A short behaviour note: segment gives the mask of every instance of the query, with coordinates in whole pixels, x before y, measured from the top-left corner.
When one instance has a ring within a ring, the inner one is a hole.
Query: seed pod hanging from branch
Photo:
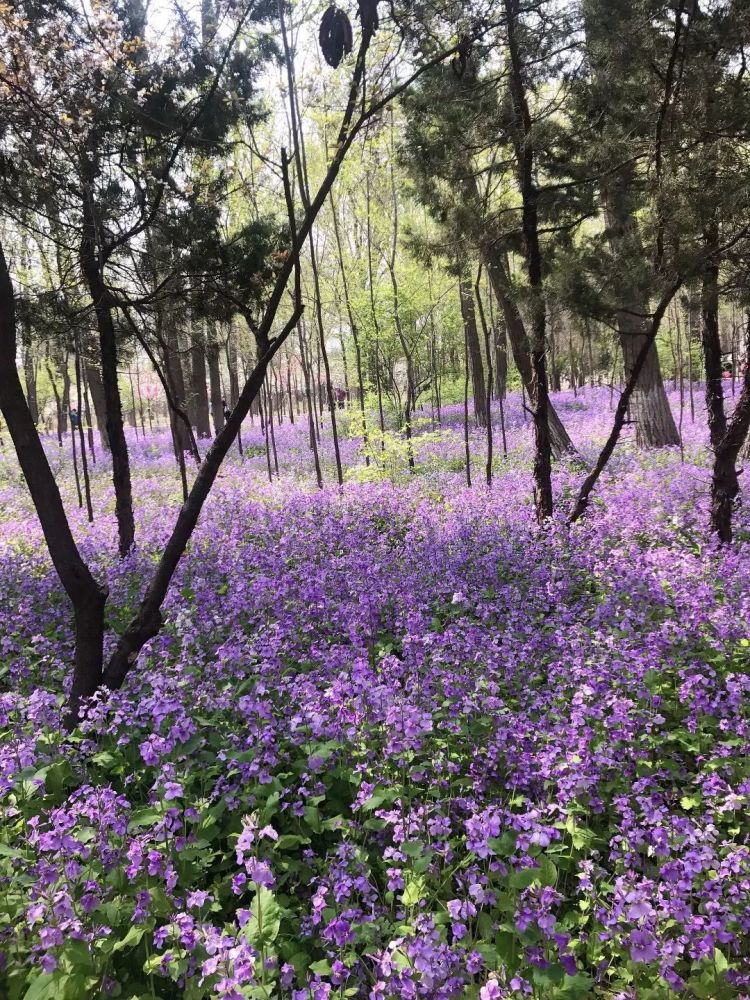
[[[364,31],[369,30],[372,34],[377,30],[379,22],[377,10],[378,0],[358,0],[360,20]]]
[[[322,53],[327,63],[334,68],[338,67],[344,56],[352,50],[353,39],[351,23],[346,13],[332,4],[326,9],[321,20],[319,38]]]

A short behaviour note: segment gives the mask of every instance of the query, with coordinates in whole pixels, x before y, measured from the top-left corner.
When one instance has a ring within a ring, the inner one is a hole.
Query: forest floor
[[[559,518],[542,532],[532,519],[529,430],[518,397],[507,403],[508,458],[495,426],[495,478],[490,490],[483,481],[484,432],[472,432],[474,488],[465,487],[461,407],[447,408],[436,431],[425,409],[410,476],[400,441],[389,435],[383,465],[363,465],[353,415],[341,414],[346,487],[335,488],[330,437],[323,435],[324,491],[316,490],[304,419],[274,429],[280,476],[269,484],[264,441],[257,426],[243,431],[245,451],[227,462],[166,601],[166,624],[120,692],[94,707],[80,731],[67,738],[59,726],[71,655],[70,618],[7,439],[0,454],[0,996],[13,1000],[180,997],[387,998],[724,998],[750,996],[750,522],[748,503],[736,515],[737,544],[720,552],[707,537],[708,469],[702,408],[683,414],[685,448],[640,454],[625,436],[585,520],[570,530],[564,524],[581,470],[555,466]],[[130,434],[138,549],[119,562],[107,462],[99,457],[93,483],[95,522],[77,508],[70,454],[49,439],[47,447],[85,557],[110,587],[108,644],[129,616],[182,498],[167,434]],[[612,418],[608,390],[558,394],[560,415],[586,460],[594,456]]]

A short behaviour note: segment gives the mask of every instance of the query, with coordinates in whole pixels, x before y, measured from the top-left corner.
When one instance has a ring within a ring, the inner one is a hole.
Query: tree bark
[[[54,567],[73,607],[75,634],[75,656],[72,688],[68,706],[68,724],[74,724],[78,719],[81,699],[91,696],[101,683],[103,654],[104,609],[108,591],[95,580],[82,558],[73,538],[56,481],[48,463],[17,373],[16,364],[16,329],[14,293],[3,250],[0,245],[0,409],[6,421],[27,486],[31,495]]]
[[[732,520],[735,505],[739,492],[739,474],[737,468],[737,460],[750,428],[750,317],[747,322],[749,328],[745,354],[746,364],[743,380],[743,387],[725,432],[715,448],[715,453],[711,489],[711,527],[723,543],[731,543],[733,536]]]
[[[109,451],[110,447],[106,424],[106,406],[101,375],[97,364],[86,362],[86,377],[91,397],[102,447],[105,451]]]
[[[27,324],[23,324],[22,347],[22,352],[25,382],[26,386],[26,396],[33,423],[37,425],[39,421],[39,415],[37,391],[37,367],[33,352],[30,329]]]
[[[498,320],[494,327],[495,376],[494,381],[495,399],[504,400],[506,395],[507,387],[508,360],[507,347],[507,334],[505,320]]]
[[[474,414],[477,426],[485,427],[487,423],[486,389],[485,384],[483,362],[476,317],[473,289],[468,275],[462,272],[459,281],[459,290],[462,316],[470,366]]]
[[[210,438],[211,434],[208,395],[206,380],[206,339],[203,319],[199,319],[193,324],[191,354],[191,386],[195,409],[195,427],[199,438]]]
[[[533,413],[535,448],[533,469],[535,510],[540,523],[553,515],[553,499],[551,474],[552,450],[549,421],[550,402],[546,361],[546,312],[542,255],[538,227],[538,199],[535,178],[535,151],[531,117],[526,94],[526,81],[518,43],[519,17],[518,0],[505,0],[506,26],[510,63],[509,86],[514,118],[513,143],[515,153],[517,182],[522,205],[521,222],[524,256],[531,295],[531,350],[530,354],[531,372],[530,395]]]
[[[210,387],[210,401],[212,420],[217,435],[224,425],[219,354],[219,346],[214,336],[211,336],[208,341],[206,354],[208,367]]]
[[[238,354],[234,325],[230,323],[227,340],[226,349],[226,354],[229,378],[229,402],[230,408],[235,408],[239,395]]]
[[[649,293],[637,276],[637,269],[646,256],[635,217],[637,206],[633,202],[631,193],[637,189],[635,167],[629,162],[614,174],[604,172],[601,193],[607,225],[607,235],[622,285],[621,307],[615,315],[623,356],[625,380],[627,384],[645,343],[649,342]],[[635,422],[637,445],[646,448],[679,445],[680,439],[664,386],[655,341],[651,341],[648,352],[640,366],[639,380],[632,394],[630,413]],[[630,4],[612,5],[611,17],[603,18],[596,4],[585,9],[584,28],[595,85],[606,96],[609,87],[617,87],[617,80],[603,54],[606,50],[604,32],[621,32],[625,38],[628,17],[633,16]],[[601,7],[609,13],[607,3]]]
[[[593,468],[585,478],[579,490],[576,501],[569,517],[569,523],[574,523],[581,518],[588,508],[592,491],[615,449],[643,366],[646,362],[649,351],[657,335],[659,327],[670,302],[679,289],[679,281],[665,291],[652,317],[650,327],[642,344],[640,352],[627,376],[624,388],[615,411],[613,426]]]
[[[184,412],[186,408],[186,388],[176,320],[174,310],[168,308],[163,310],[161,318],[165,375],[174,404]],[[188,430],[184,422],[177,418],[167,400],[175,446],[176,456],[179,462],[179,455],[192,450]]]
[[[487,254],[483,254],[494,292],[503,312],[507,333],[515,363],[527,392],[531,395],[532,369],[530,359],[530,345],[524,322],[515,303],[508,293],[507,280],[504,265],[499,263]],[[553,454],[558,459],[568,456],[576,456],[577,452],[552,403],[548,407],[548,416],[550,437]]]
[[[106,411],[106,428],[112,459],[112,477],[115,495],[115,510],[118,527],[119,551],[121,556],[125,556],[134,545],[135,533],[129,460],[118,381],[118,361],[117,342],[112,310],[109,297],[100,272],[100,264],[96,250],[96,229],[90,191],[86,191],[83,200],[83,232],[80,248],[80,266],[93,303],[99,336],[102,381]]]
[[[719,235],[717,222],[713,219],[704,229],[704,245],[706,253],[706,262],[704,266],[701,291],[701,336],[703,351],[705,378],[705,395],[707,416],[711,446],[715,452],[727,430],[724,402],[724,391],[719,324],[719,264],[718,253]]]
[[[631,412],[636,428],[636,441],[639,447],[650,448],[679,445],[680,439],[664,386],[656,344],[652,342],[640,371],[639,379],[632,396]],[[628,210],[625,187],[635,182],[627,169],[614,181],[603,187],[609,241],[616,258],[624,262],[621,271],[623,277],[629,273],[625,262],[631,259],[643,259],[644,251],[635,220]],[[642,347],[648,338],[649,322],[648,294],[632,281],[629,288],[625,288],[622,306],[615,315],[623,353],[626,382]]]

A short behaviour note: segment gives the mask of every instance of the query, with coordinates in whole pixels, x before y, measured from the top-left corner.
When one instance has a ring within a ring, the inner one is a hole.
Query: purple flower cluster
[[[742,997],[750,992],[750,757],[750,524],[745,510],[737,513],[738,544],[720,552],[705,537],[708,471],[702,433],[688,425],[686,454],[638,455],[625,441],[587,521],[569,530],[561,518],[541,532],[531,518],[527,436],[520,401],[510,400],[506,414],[511,455],[499,464],[493,486],[467,489],[453,463],[463,448],[457,414],[448,409],[443,431],[416,441],[419,473],[318,491],[310,489],[303,428],[285,424],[275,430],[283,478],[268,484],[258,428],[248,429],[246,456],[232,458],[210,501],[165,605],[166,623],[121,691],[93,701],[81,729],[68,738],[60,728],[72,641],[68,612],[10,455],[0,457],[0,605],[5,609],[0,657],[0,915],[0,995],[21,996],[40,976],[52,995],[324,998],[336,995],[372,1000],[586,996]],[[110,588],[112,615],[132,606],[168,526],[163,507],[179,504],[179,484],[165,438],[132,441],[139,547],[125,562],[116,560],[106,470],[99,466],[94,479],[97,521],[71,517],[82,547]],[[559,404],[584,453],[593,453],[608,424],[607,393],[589,391]],[[555,474],[562,502],[580,473],[563,466]],[[350,471],[357,466],[358,440],[343,444]]]

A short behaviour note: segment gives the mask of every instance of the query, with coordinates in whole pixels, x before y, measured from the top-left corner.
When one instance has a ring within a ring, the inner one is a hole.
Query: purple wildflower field
[[[169,593],[164,631],[152,641],[122,690],[91,706],[80,729],[68,736],[60,725],[72,647],[68,606],[47,556],[37,520],[7,440],[0,459],[0,992],[8,1000],[85,997],[445,1000],[452,998],[725,998],[750,996],[750,544],[748,508],[737,510],[734,546],[718,549],[707,532],[709,467],[702,407],[683,417],[684,448],[639,453],[625,435],[582,522],[564,525],[581,468],[555,466],[559,519],[541,530],[532,515],[530,430],[517,395],[506,403],[507,459],[495,426],[495,479],[489,490],[483,480],[484,434],[473,431],[474,487],[465,487],[461,407],[448,408],[433,432],[428,410],[416,440],[416,474],[389,443],[381,463],[365,468],[355,428],[341,441],[347,485],[316,490],[304,421],[275,428],[280,474],[271,484],[259,426],[243,429],[244,456],[228,459]],[[77,508],[69,454],[45,442],[85,558],[110,588],[108,643],[127,620],[182,498],[168,434],[137,437],[130,431],[138,548],[120,561],[108,465],[101,458],[94,474],[94,524]],[[612,421],[608,390],[556,394],[555,403],[585,460],[592,460]],[[321,458],[331,484],[331,443],[324,438]]]

